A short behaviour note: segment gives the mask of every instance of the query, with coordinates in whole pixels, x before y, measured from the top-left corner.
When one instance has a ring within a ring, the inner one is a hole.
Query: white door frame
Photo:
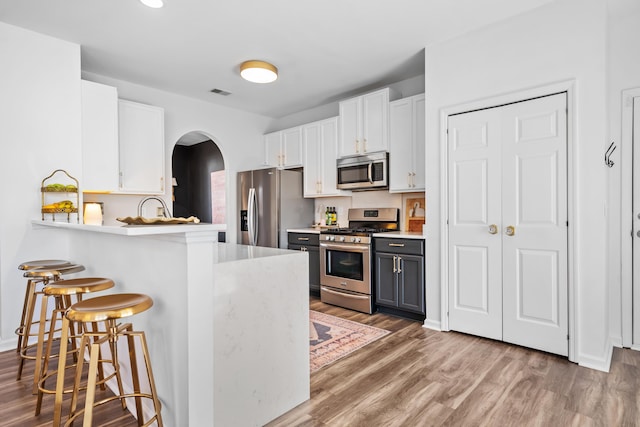
[[[633,300],[632,296],[633,286],[632,274],[633,264],[633,238],[627,238],[633,229],[633,210],[632,206],[633,196],[633,97],[640,97],[640,88],[635,88],[622,91],[622,130],[619,156],[621,168],[621,209],[620,213],[621,259],[621,280],[622,346],[640,350],[640,343],[633,343]]]
[[[567,262],[568,272],[568,323],[569,339],[568,360],[576,362],[579,341],[577,318],[578,289],[574,285],[574,274],[577,260],[574,255],[576,246],[575,237],[576,214],[574,209],[577,207],[575,185],[578,181],[576,174],[577,154],[574,148],[575,122],[574,118],[575,90],[575,80],[568,80],[556,83],[461,104],[441,109],[440,114],[440,150],[441,184],[440,191],[441,196],[440,205],[441,213],[440,228],[442,238],[440,251],[441,257],[441,330],[449,331],[448,313],[449,301],[449,282],[448,229],[447,220],[449,215],[448,210],[448,181],[447,130],[448,116],[480,109],[496,107],[503,105],[562,92],[567,92],[567,189],[569,225],[568,230],[568,258]]]

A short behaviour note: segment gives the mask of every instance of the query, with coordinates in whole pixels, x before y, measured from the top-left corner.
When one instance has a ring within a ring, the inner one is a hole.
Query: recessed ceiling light
[[[278,69],[273,65],[264,61],[254,60],[242,62],[240,69],[240,73],[243,78],[254,83],[269,83],[275,81],[278,76]]]
[[[159,8],[163,7],[164,3],[163,0],[140,0],[141,2],[142,3],[147,6],[153,8]]]

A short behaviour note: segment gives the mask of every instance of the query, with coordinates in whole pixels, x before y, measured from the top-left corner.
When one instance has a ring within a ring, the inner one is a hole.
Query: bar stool
[[[34,393],[38,394],[35,416],[40,414],[43,393],[54,394],[56,389],[45,389],[45,381],[58,372],[54,370],[49,372],[49,361],[53,356],[51,355],[56,328],[56,324],[63,321],[64,313],[72,304],[71,296],[75,296],[76,302],[82,301],[84,294],[102,291],[114,287],[114,283],[111,279],[90,277],[64,280],[57,281],[44,287],[43,292],[36,356],[36,367],[34,373]],[[69,332],[74,360],[77,364],[76,339],[84,325],[79,325],[77,332],[72,322]],[[46,328],[48,299],[54,297],[55,305],[49,323],[49,329]],[[97,324],[93,324],[92,328],[95,332]],[[60,352],[59,357],[67,357]],[[103,378],[102,370],[99,377]],[[48,335],[45,341],[45,334]]]
[[[15,331],[16,335],[18,335],[18,341],[16,350],[19,354],[22,344],[22,340],[25,328],[25,322],[29,307],[31,307],[31,301],[35,292],[36,284],[39,280],[28,279],[26,288],[21,318],[19,326]],[[20,264],[18,268],[20,270],[30,270],[38,268],[56,268],[72,264],[65,260],[33,260]]]
[[[117,320],[146,311],[153,305],[153,300],[148,295],[132,293],[130,294],[116,294],[100,296],[82,301],[72,305],[66,312],[63,321],[60,345],[60,355],[64,355],[67,350],[68,333],[70,322],[83,323],[106,322],[107,331],[89,332],[85,329],[82,335],[79,351],[83,354],[83,349],[88,348],[90,357],[84,409],[76,412],[79,388],[82,377],[83,362],[78,361],[72,395],[70,414],[65,426],[71,425],[78,416],[84,415],[83,426],[87,427],[92,425],[93,410],[95,406],[101,405],[117,399],[121,401],[122,409],[126,409],[125,398],[135,397],[137,419],[140,426],[147,426],[156,421],[158,426],[162,427],[161,406],[156,390],[144,331],[134,331],[131,323],[117,324]],[[95,390],[98,367],[100,363],[100,347],[104,342],[109,344],[114,372],[118,386],[118,394],[95,402]],[[120,337],[127,337],[133,392],[124,394],[118,356],[117,344]],[[134,337],[138,337],[142,351],[150,389],[150,393],[143,393],[140,387]],[[57,427],[61,425],[62,397],[64,390],[64,375],[60,373],[57,377],[53,426]],[[145,423],[141,402],[142,398],[151,399],[156,413]],[[63,374],[66,364],[66,357],[58,357],[58,372]]]
[[[57,267],[47,267],[33,268],[26,270],[23,276],[28,279],[27,292],[29,295],[24,297],[27,305],[23,322],[19,335],[20,339],[20,344],[18,348],[18,352],[20,356],[20,361],[17,376],[17,380],[21,379],[23,369],[25,360],[35,360],[35,355],[28,355],[28,350],[35,344],[29,345],[29,338],[37,336],[31,332],[34,315],[35,307],[38,297],[42,295],[42,292],[36,289],[36,284],[41,283],[46,286],[50,281],[57,281],[61,279],[63,275],[84,271],[85,267],[79,264],[71,264],[61,265]]]

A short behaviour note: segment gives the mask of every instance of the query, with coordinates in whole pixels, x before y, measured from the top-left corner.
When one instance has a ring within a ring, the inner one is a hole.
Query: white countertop
[[[149,225],[132,225],[112,226],[106,225],[102,226],[63,222],[59,221],[52,221],[32,220],[33,226],[41,226],[77,230],[131,236],[156,235],[182,233],[226,231],[226,225],[202,223],[196,224],[171,224]]]
[[[419,232],[399,231],[392,232],[374,233],[372,237],[398,238],[415,239],[426,239],[426,237],[423,233]]]
[[[261,258],[297,254],[301,251],[295,251],[283,249],[255,246],[227,243],[217,243],[217,253],[214,257],[214,263],[221,263]]]
[[[320,228],[312,227],[308,227],[310,228],[287,229],[287,232],[302,233],[320,234]]]

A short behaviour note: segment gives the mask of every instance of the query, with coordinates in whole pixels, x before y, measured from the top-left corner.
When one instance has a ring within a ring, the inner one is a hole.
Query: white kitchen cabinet
[[[118,97],[116,88],[98,83],[81,80],[81,103],[82,161],[83,173],[81,181],[82,191],[106,192],[113,192],[118,190],[119,157],[118,152]]]
[[[340,123],[338,156],[341,157],[372,152],[388,150],[388,110],[389,102],[396,93],[387,88],[339,102],[339,111]]]
[[[302,126],[303,146],[304,157],[303,161],[304,173],[304,197],[310,198],[317,197],[348,195],[350,192],[337,189],[336,165],[338,132],[338,117],[318,121]]]
[[[288,168],[301,167],[303,162],[302,126],[292,128],[271,133],[265,135],[265,165],[281,168]]]
[[[165,190],[164,173],[165,168],[164,143],[164,110],[158,107],[119,99],[118,113],[119,125],[119,191],[125,193],[148,194],[164,194]]]
[[[389,175],[390,181],[389,192],[412,192],[425,191],[425,94],[420,94],[391,102],[389,106],[390,137],[389,144]]]

